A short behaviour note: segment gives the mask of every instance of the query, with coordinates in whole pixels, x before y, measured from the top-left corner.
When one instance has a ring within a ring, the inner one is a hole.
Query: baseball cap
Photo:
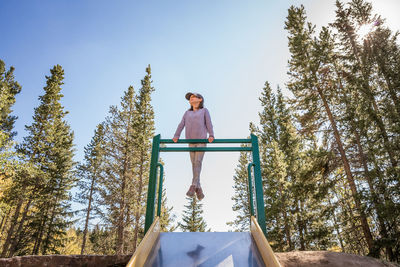
[[[188,101],[192,95],[193,95],[204,100],[203,96],[201,94],[197,93],[188,92],[185,96],[185,97]]]

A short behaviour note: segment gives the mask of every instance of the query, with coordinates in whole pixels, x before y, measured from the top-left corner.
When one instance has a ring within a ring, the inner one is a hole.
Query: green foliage
[[[14,123],[17,118],[16,116],[11,115],[12,111],[12,107],[15,102],[15,97],[21,90],[21,86],[15,80],[13,72],[14,72],[14,67],[10,67],[10,69],[6,70],[5,64],[0,58],[0,131],[1,135],[6,134],[9,138],[0,137],[0,148],[2,147],[5,141],[11,139],[17,133],[12,131]]]
[[[98,182],[101,176],[101,172],[103,168],[103,164],[105,152],[104,128],[104,124],[99,124],[96,129],[93,138],[87,147],[85,147],[85,153],[84,162],[78,166],[78,174],[81,179],[78,183],[78,186],[80,190],[77,195],[76,201],[87,206],[82,211],[85,216],[85,223],[82,240],[81,250],[81,254],[84,254],[90,218],[93,218],[93,211],[99,211],[99,191]]]
[[[251,216],[250,207],[250,200],[248,190],[248,177],[247,166],[251,161],[249,153],[241,152],[239,158],[239,162],[235,170],[234,181],[234,195],[232,198],[234,204],[232,208],[237,214],[235,220],[226,224],[233,227],[235,231],[249,231],[250,225],[250,214]]]
[[[98,184],[99,199],[98,204],[100,205],[97,211],[107,229],[115,231],[115,253],[120,254],[133,253],[144,235],[144,220],[151,151],[151,141],[154,135],[154,112],[151,103],[151,93],[155,90],[152,85],[150,65],[146,69],[146,74],[141,83],[141,87],[136,94],[131,85],[121,99],[120,106],[110,106],[109,114],[104,124],[104,154],[100,168]],[[168,214],[170,210],[166,205],[166,198],[163,194],[161,223],[163,228],[167,229],[172,221]]]
[[[276,96],[272,92],[270,85],[266,83],[260,99],[263,109],[260,113],[260,123],[258,127],[251,124],[250,130],[259,136],[267,222],[268,239],[277,251],[313,249],[331,249],[383,258],[392,261],[399,261],[399,217],[399,187],[400,178],[399,165],[399,134],[400,120],[399,95],[399,47],[396,34],[385,26],[384,20],[373,12],[372,5],[362,0],[352,0],[345,5],[338,1],[335,21],[317,33],[314,25],[307,20],[304,6],[289,8],[285,28],[288,32],[288,41],[290,54],[287,89],[295,96],[286,102],[278,88]],[[249,215],[245,165],[249,163],[242,156],[235,175],[235,210],[240,212],[233,225],[239,230],[243,229]],[[359,31],[365,24],[371,30],[363,38],[359,37]],[[239,172],[241,179],[237,179]]]
[[[203,211],[202,208],[203,204],[202,204],[197,200],[197,196],[192,198],[186,197],[186,198],[189,203],[183,207],[187,208],[183,211],[182,222],[179,222],[178,225],[181,229],[182,231],[187,232],[200,232],[211,231],[211,229],[206,230],[207,226],[206,222],[202,216]]]
[[[75,181],[72,170],[74,166],[73,157],[73,134],[64,118],[67,113],[59,102],[62,97],[61,88],[64,72],[61,66],[57,65],[51,71],[51,76],[47,76],[47,84],[44,88],[45,94],[39,97],[40,105],[36,108],[32,125],[26,127],[28,134],[23,143],[18,147],[18,151],[26,156],[28,163],[38,170],[34,172],[23,172],[18,190],[20,194],[14,198],[15,203],[12,224],[8,231],[7,239],[3,247],[2,255],[35,254],[58,253],[60,245],[67,228],[72,222],[68,220],[71,215],[70,206],[70,196],[69,192]]]

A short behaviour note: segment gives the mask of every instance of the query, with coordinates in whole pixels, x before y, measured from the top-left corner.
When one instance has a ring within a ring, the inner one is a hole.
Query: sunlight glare
[[[368,36],[368,34],[372,32],[375,25],[376,24],[373,23],[369,24],[365,24],[361,25],[357,31],[357,39],[360,43],[361,42]]]

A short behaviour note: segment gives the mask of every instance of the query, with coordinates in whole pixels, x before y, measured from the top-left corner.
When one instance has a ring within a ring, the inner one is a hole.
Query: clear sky
[[[56,64],[62,65],[65,71],[64,97],[62,103],[69,112],[67,119],[75,134],[76,161],[83,158],[83,147],[89,143],[97,124],[104,120],[110,105],[118,104],[124,92],[131,84],[138,90],[147,65],[151,64],[155,91],[152,98],[155,114],[156,133],[160,133],[163,138],[171,138],[188,104],[183,95],[189,91],[200,92],[205,98],[205,105],[211,113],[216,138],[247,138],[249,122],[258,122],[258,113],[261,109],[258,98],[265,82],[269,81],[274,88],[279,85],[284,89],[289,56],[284,22],[290,5],[305,5],[310,21],[320,27],[334,20],[334,0],[236,1],[231,0],[177,1],[117,1],[93,0],[89,1],[51,0],[34,1],[30,0],[14,1],[0,0],[0,24],[2,28],[0,43],[0,58],[9,66],[14,66],[16,79],[22,86],[22,91],[17,97],[13,113],[19,117],[16,123],[17,141],[21,141],[25,134],[24,126],[32,122],[33,109],[38,105],[38,96],[43,94],[43,88],[50,69]],[[235,217],[232,211],[233,177],[239,153],[211,152],[205,155],[201,180],[206,197],[203,201],[204,217],[213,231],[228,231],[226,223]],[[174,214],[180,218],[185,201],[185,195],[191,180],[191,168],[188,153],[161,154],[165,164],[167,197],[169,206],[174,206]],[[387,19],[387,24],[394,30],[400,30],[400,20],[397,13],[400,9],[400,0],[377,0],[372,2],[376,12]]]

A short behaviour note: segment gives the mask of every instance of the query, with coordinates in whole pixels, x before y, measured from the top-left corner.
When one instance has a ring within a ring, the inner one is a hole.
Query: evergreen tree
[[[250,201],[248,183],[248,173],[247,169],[248,165],[251,161],[249,153],[245,152],[240,152],[239,162],[235,170],[235,175],[233,176],[234,184],[233,188],[234,190],[234,195],[231,199],[235,202],[232,208],[237,215],[233,222],[228,222],[227,225],[233,227],[235,231],[249,231],[250,225],[250,218],[251,214],[250,209]]]
[[[176,216],[175,215],[171,216],[172,211],[174,207],[168,207],[167,204],[167,200],[165,187],[163,188],[162,197],[161,207],[160,222],[160,226],[161,232],[174,232],[178,225],[174,225],[175,218]]]
[[[100,180],[100,188],[101,202],[105,223],[112,229],[116,229],[116,254],[123,254],[129,252],[134,252],[144,234],[145,197],[147,189],[151,151],[151,143],[154,133],[154,112],[151,103],[151,94],[154,90],[151,78],[151,69],[149,65],[137,95],[131,85],[121,99],[121,107],[114,106],[110,107],[110,115],[106,118],[105,127],[105,148],[104,171]]]
[[[356,209],[359,214],[360,222],[371,255],[376,255],[376,250],[374,246],[374,241],[371,230],[364,207],[361,202],[359,192],[356,185],[354,176],[340,134],[337,122],[330,103],[334,90],[330,90],[333,85],[330,81],[332,79],[329,75],[332,62],[333,48],[333,43],[331,35],[327,28],[323,28],[318,38],[314,38],[314,26],[310,23],[306,23],[306,17],[303,5],[301,8],[290,7],[285,29],[289,31],[289,48],[292,55],[289,63],[291,80],[288,86],[295,96],[299,109],[301,108],[311,121],[315,124],[320,121],[319,126],[315,129],[318,130],[323,124],[324,120],[328,120],[340,154],[344,169],[354,200]]]
[[[187,209],[183,211],[182,222],[178,223],[178,226],[185,232],[200,232],[211,231],[210,229],[206,231],[207,225],[202,215],[203,211],[202,208],[203,204],[199,203],[196,197],[191,198],[187,197],[186,198],[189,203],[183,207]]]
[[[14,74],[14,67],[10,67],[10,69],[6,70],[5,64],[0,58],[0,142],[0,149],[2,148],[6,141],[10,139],[17,134],[13,131],[14,123],[17,117],[13,115],[11,115],[12,111],[12,107],[16,101],[15,96],[21,91],[21,87],[18,82],[15,81]],[[3,134],[7,135],[7,138],[2,137]]]
[[[134,127],[136,130],[136,134],[133,141],[134,142],[136,159],[135,164],[135,174],[136,178],[135,189],[136,195],[132,204],[133,219],[134,221],[133,246],[135,251],[139,243],[139,239],[143,238],[144,230],[144,219],[146,202],[146,198],[150,166],[151,152],[151,141],[154,135],[155,128],[154,123],[154,111],[151,102],[151,94],[155,90],[152,84],[151,68],[149,64],[146,69],[146,75],[141,81],[141,87],[135,101],[136,114],[134,122]]]
[[[99,226],[101,225],[96,224],[94,228],[89,232],[89,238],[90,250],[87,252],[91,254],[110,255],[115,253],[115,232],[110,229],[102,227]]]
[[[117,254],[125,254],[127,243],[128,226],[131,222],[131,211],[130,202],[133,201],[134,181],[133,160],[134,154],[133,137],[137,134],[133,126],[135,108],[134,105],[134,98],[135,94],[132,86],[130,86],[121,99],[121,109],[119,110],[117,106],[110,106],[110,115],[106,118],[105,127],[105,137],[104,173],[100,181],[100,195],[101,203],[104,207],[102,217],[105,222],[111,229],[115,229],[116,233],[115,245]]]
[[[340,100],[346,103],[348,115],[344,117],[348,125],[349,135],[354,136],[353,144],[356,148],[356,156],[369,190],[366,200],[371,203],[371,217],[376,219],[380,234],[376,234],[375,249],[378,253],[384,247],[388,259],[393,261],[399,258],[398,250],[396,245],[399,234],[399,213],[397,197],[399,193],[400,172],[398,164],[399,144],[398,140],[400,124],[398,101],[398,92],[393,85],[398,84],[398,76],[393,72],[399,65],[398,55],[399,46],[396,42],[396,37],[384,24],[384,20],[376,15],[372,15],[372,5],[364,1],[353,0],[345,7],[341,2],[337,2],[336,20],[332,25],[337,29],[341,47],[339,59],[343,62],[340,67],[341,88],[344,92]],[[370,32],[360,39],[358,30],[364,27],[368,27]],[[347,94],[354,98],[346,98]]]
[[[168,207],[167,204],[166,190],[165,186],[163,186],[162,193],[161,205],[160,220],[160,227],[162,232],[171,232],[175,231],[178,226],[174,224],[176,217],[176,215],[171,215],[172,213],[173,207]],[[165,185],[165,178],[166,174],[164,173],[163,181],[163,185]],[[162,164],[164,164],[162,158],[158,161]],[[158,210],[158,202],[157,200],[156,210]],[[159,193],[158,187],[157,190],[157,197]]]
[[[35,113],[32,125],[25,127],[29,134],[24,140],[23,144],[19,147],[19,151],[26,155],[30,162],[40,169],[40,175],[34,176],[28,181],[32,186],[32,190],[25,191],[24,198],[15,213],[19,215],[19,210],[24,206],[21,218],[18,224],[18,229],[9,250],[9,257],[14,254],[21,241],[26,240],[32,248],[31,254],[45,254],[49,252],[57,252],[56,248],[65,234],[66,229],[71,222],[67,219],[71,215],[70,206],[70,198],[69,191],[74,184],[73,167],[73,134],[68,124],[64,119],[67,113],[61,105],[60,101],[63,96],[60,91],[63,81],[64,72],[61,66],[57,65],[51,71],[51,76],[46,77],[48,82],[44,88],[45,94],[39,97],[40,103],[39,107],[35,108]]]
[[[13,73],[15,69],[11,66],[9,70],[6,70],[5,63],[0,59],[0,247],[8,247],[9,243],[11,240],[11,236],[7,234],[7,229],[13,229],[12,220],[9,220],[13,211],[17,208],[21,192],[22,173],[30,173],[32,166],[24,163],[23,159],[20,159],[20,155],[13,150],[14,143],[12,142],[12,138],[16,133],[12,131],[16,117],[16,116],[11,115],[12,107],[15,102],[15,95],[21,91],[21,86],[15,81]],[[12,234],[9,230],[8,234]]]
[[[326,247],[331,244],[328,241],[332,231],[323,224],[327,218],[320,214],[326,214],[326,208],[323,204],[326,198],[327,190],[332,184],[324,182],[324,167],[327,161],[327,152],[315,146],[314,142],[308,142],[314,138],[311,133],[307,133],[307,138],[302,140],[293,123],[294,119],[279,88],[275,97],[270,87],[267,82],[260,98],[263,108],[260,114],[260,128],[257,132],[260,138],[261,164],[266,206],[267,229],[272,246],[278,251],[289,251],[297,248],[301,250]]]
[[[89,221],[93,216],[92,210],[98,210],[98,191],[99,191],[97,183],[101,174],[104,157],[104,147],[105,143],[104,138],[104,128],[103,124],[99,124],[96,129],[93,137],[89,145],[85,149],[84,163],[78,166],[78,173],[81,178],[78,184],[80,191],[78,195],[78,203],[85,204],[88,206],[83,210],[85,213],[85,223],[82,240],[81,249],[81,254],[84,254],[89,225]]]

